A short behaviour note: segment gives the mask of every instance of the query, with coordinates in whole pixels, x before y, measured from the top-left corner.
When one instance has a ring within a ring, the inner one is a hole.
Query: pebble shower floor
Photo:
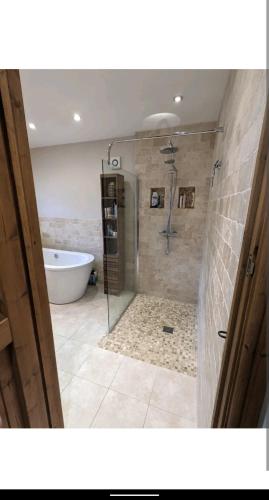
[[[196,306],[192,304],[182,303],[162,298],[138,294],[119,320],[111,333],[106,335],[100,340],[99,345],[102,348],[162,367],[177,371],[181,373],[195,377],[197,372],[196,349],[197,315]],[[174,328],[173,333],[165,333],[162,328],[166,326]]]

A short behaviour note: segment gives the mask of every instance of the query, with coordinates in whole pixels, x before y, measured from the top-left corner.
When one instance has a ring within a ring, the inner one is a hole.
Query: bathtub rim
[[[42,254],[44,249],[52,252],[55,253],[59,253],[72,254],[85,257],[88,259],[86,262],[75,264],[69,265],[65,265],[59,266],[61,265],[54,266],[56,265],[47,264],[46,265],[44,255],[43,253],[44,266],[46,270],[53,271],[68,271],[68,270],[81,268],[93,263],[95,259],[94,255],[93,255],[89,253],[74,251],[68,250],[57,249],[46,247],[42,247]]]

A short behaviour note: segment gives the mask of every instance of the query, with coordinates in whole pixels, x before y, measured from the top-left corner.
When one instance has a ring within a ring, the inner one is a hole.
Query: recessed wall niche
[[[189,187],[179,187],[178,206],[178,208],[183,209],[187,209],[194,208],[195,204],[195,187],[191,186]]]
[[[150,208],[164,208],[165,188],[151,188],[150,193]]]

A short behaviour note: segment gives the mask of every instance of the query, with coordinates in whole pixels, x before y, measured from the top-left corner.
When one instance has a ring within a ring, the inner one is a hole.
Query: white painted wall
[[[104,141],[88,142],[32,149],[31,154],[38,209],[39,217],[67,218],[84,220],[101,218],[100,183],[100,175],[102,171],[102,159],[107,157],[108,140]],[[113,156],[121,156],[122,168],[134,173],[134,144],[128,143],[120,145],[113,145]]]

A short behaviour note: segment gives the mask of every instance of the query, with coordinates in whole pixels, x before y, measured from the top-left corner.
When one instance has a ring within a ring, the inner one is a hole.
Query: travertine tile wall
[[[199,295],[198,343],[198,409],[199,426],[204,427],[210,426],[224,345],[224,341],[216,335],[219,330],[226,330],[228,322],[241,247],[259,141],[265,109],[266,78],[265,71],[255,70],[232,71],[227,87],[220,115],[219,124],[224,126],[224,134],[217,135],[213,161],[222,160],[222,167],[216,174],[213,187],[210,192],[204,253]]]
[[[177,188],[173,213],[173,222],[172,227],[177,233],[176,237],[170,239],[170,254],[165,256],[166,239],[158,233],[165,229],[168,215],[169,195],[169,166],[164,164],[165,156],[160,153],[160,147],[168,143],[167,139],[155,139],[138,142],[136,148],[135,166],[139,184],[139,258],[138,291],[144,293],[189,303],[196,303],[198,299],[199,278],[201,269],[202,253],[210,180],[214,139],[214,135],[195,135],[183,137],[173,138],[173,143],[179,148],[176,157],[176,167],[178,171]],[[195,209],[178,209],[178,186],[195,186]],[[158,187],[165,187],[165,205],[163,209],[150,208],[150,189]],[[216,125],[211,123],[198,124],[182,128],[199,130]],[[164,129],[160,131],[148,132],[152,135],[160,133],[169,133],[176,129]]]
[[[103,280],[103,266],[102,221],[97,219],[82,220],[80,219],[44,217],[39,217],[42,242],[43,247],[53,248],[65,250],[84,252],[94,254],[95,260],[93,268],[97,270],[99,279]]]

